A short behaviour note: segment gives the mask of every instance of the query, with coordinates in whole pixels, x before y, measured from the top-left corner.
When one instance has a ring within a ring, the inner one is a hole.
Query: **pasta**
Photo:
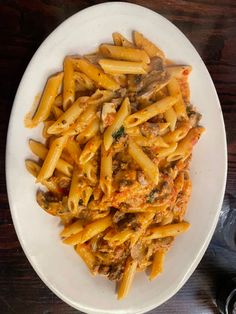
[[[38,157],[38,161],[27,159],[24,164],[29,173],[44,186],[44,190],[38,190],[36,196],[37,203],[48,213],[59,218],[63,226],[60,236],[64,244],[74,246],[76,252],[93,275],[101,274],[118,283],[118,300],[128,296],[136,272],[150,268],[150,280],[154,279],[164,271],[164,261],[175,238],[189,229],[190,225],[184,218],[192,188],[189,172],[189,167],[194,146],[198,141],[205,129],[199,125],[201,116],[191,104],[188,78],[192,66],[168,65],[163,51],[138,31],[133,32],[133,42],[117,32],[112,34],[113,44],[102,43],[97,52],[80,57],[66,56],[63,65],[63,71],[50,77],[46,83],[38,108],[27,126],[34,127],[43,122],[42,134],[45,140],[43,144],[31,139],[29,145],[32,153]]]

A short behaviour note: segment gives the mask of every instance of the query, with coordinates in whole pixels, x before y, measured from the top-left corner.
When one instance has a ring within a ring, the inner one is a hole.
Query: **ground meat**
[[[148,185],[148,181],[147,181],[145,176],[143,172],[142,171],[138,171],[137,173],[137,177],[139,182],[142,186],[147,186]]]
[[[121,231],[129,227],[131,227],[132,223],[136,223],[137,222],[136,219],[136,214],[130,213],[125,213],[122,219],[117,222],[117,227],[119,231]]]
[[[125,213],[121,212],[118,210],[117,210],[112,219],[114,223],[118,223],[120,220],[124,219],[125,215]]]
[[[109,275],[110,267],[106,265],[100,265],[98,269],[98,273],[102,275],[107,276]]]
[[[119,281],[121,278],[124,271],[124,265],[120,264],[113,264],[115,265],[111,265],[110,268],[108,278],[111,280],[115,281]]]
[[[159,126],[155,123],[146,122],[142,124],[141,123],[140,129],[141,133],[146,137],[155,137],[159,134],[160,130]]]
[[[149,245],[152,246],[153,252],[154,253],[159,249],[168,249],[171,245],[174,240],[174,237],[170,236],[171,237],[160,238],[162,239],[157,239],[153,240],[151,244]]]

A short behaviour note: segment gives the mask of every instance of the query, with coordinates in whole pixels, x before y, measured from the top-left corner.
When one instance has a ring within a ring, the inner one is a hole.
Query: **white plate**
[[[195,49],[184,35],[171,23],[160,15],[143,7],[127,3],[114,2],[97,5],[84,10],[74,15],[59,26],[43,43],[35,54],[27,68],[19,86],[15,99],[9,126],[6,156],[6,168],[8,193],[12,216],[17,234],[26,255],[37,273],[47,286],[60,298],[75,308],[88,313],[136,313],[143,313],[163,303],[177,292],[187,280],[197,266],[207,247],[216,225],[222,202],[225,187],[227,166],[225,130],[219,101],[213,84],[205,65]],[[59,238],[59,227],[57,218],[52,217],[45,213],[37,204],[35,200],[36,187],[32,176],[26,172],[24,164],[25,159],[33,157],[27,145],[29,138],[41,139],[40,129],[29,130],[24,127],[24,117],[31,107],[36,94],[42,90],[46,79],[49,75],[61,69],[64,56],[70,54],[90,52],[102,42],[110,42],[112,32],[118,31],[130,38],[132,30],[138,30],[161,47],[169,58],[179,63],[192,65],[193,69],[190,82],[191,86],[191,101],[203,115],[202,123],[207,130],[194,150],[191,171],[191,176],[193,184],[193,191],[186,218],[192,224],[189,232],[177,238],[166,259],[164,272],[155,282],[150,282],[144,273],[138,273],[135,278],[132,290],[127,298],[122,301],[116,301],[115,284],[101,277],[92,278],[84,264],[71,247],[62,244]]]

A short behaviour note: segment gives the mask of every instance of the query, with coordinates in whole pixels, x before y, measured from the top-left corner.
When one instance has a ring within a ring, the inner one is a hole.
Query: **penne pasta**
[[[41,168],[35,161],[31,160],[26,160],[25,163],[26,168],[30,174],[34,176],[35,177],[37,177],[39,172]]]
[[[75,67],[79,69],[82,73],[86,74],[89,78],[96,82],[100,87],[111,90],[115,90],[119,89],[119,84],[112,79],[103,72],[98,68],[94,65],[92,64],[88,61],[84,59],[75,59],[74,61]]]
[[[57,134],[61,133],[69,128],[73,123],[79,116],[83,111],[86,105],[86,103],[87,97],[80,97],[82,98],[78,98],[68,110],[64,112],[52,126],[48,129],[48,133],[51,134]]]
[[[105,57],[113,59],[128,61],[141,62],[149,63],[150,59],[146,52],[143,50],[133,48],[129,48],[121,46],[116,46],[104,44],[101,44],[99,48],[100,53]]]
[[[75,139],[70,138],[67,142],[66,149],[69,154],[73,160],[78,166],[80,165],[80,161],[81,151],[80,146],[77,141],[73,140]]]
[[[86,143],[98,133],[99,129],[99,120],[100,119],[96,118],[85,128],[85,130],[76,137],[76,141],[77,140],[79,144],[84,144]]]
[[[158,168],[147,155],[143,152],[141,148],[131,140],[129,140],[129,144],[128,151],[129,153],[132,157],[142,169],[149,179],[156,184],[158,184],[159,178],[159,172]]]
[[[62,109],[61,108],[54,105],[52,108],[52,112],[56,120],[64,113]],[[45,122],[47,122],[46,120]]]
[[[158,114],[161,114],[165,112],[174,105],[174,104],[177,100],[176,98],[169,96],[165,98],[137,112],[130,115],[125,119],[124,126],[128,128],[136,126],[150,119]]]
[[[147,72],[146,68],[147,68],[146,64],[142,62],[141,62],[121,61],[109,59],[100,59],[99,62],[99,64],[104,71],[105,73],[118,74],[146,74]]]
[[[174,107],[177,117],[182,117],[186,119],[187,119],[186,107],[185,105],[182,97],[180,88],[176,79],[173,77],[167,85],[169,93],[171,96],[176,97],[178,98],[177,102],[174,105]],[[175,129],[173,128],[170,130],[172,131]]]
[[[48,152],[41,169],[38,175],[37,180],[38,182],[42,182],[42,181],[47,179],[51,177],[53,173],[60,158],[62,151],[65,146],[67,141],[67,137],[63,136],[64,137],[57,138],[54,140]]]
[[[165,57],[165,56],[162,50],[160,49],[150,41],[146,38],[140,33],[136,31],[134,31],[133,34],[134,41],[136,46],[140,49],[142,49],[147,52],[147,53],[151,58],[154,57],[159,57],[164,59]]]
[[[157,251],[154,255],[151,271],[151,273],[149,279],[152,280],[156,278],[163,270],[164,258],[166,253],[165,250],[159,250],[161,251]]]
[[[90,198],[91,197],[93,193],[93,189],[89,186],[87,186],[83,189],[82,194],[82,201],[84,206],[87,206],[89,202]]]
[[[83,225],[81,221],[79,220],[77,220],[77,221],[73,223],[68,226],[64,227],[65,228],[61,231],[60,235],[62,238],[66,238],[81,231],[83,229]]]
[[[168,156],[174,152],[175,152],[175,151],[177,147],[177,143],[174,142],[170,144],[169,147],[165,148],[159,148],[157,152],[157,156],[161,158],[164,158]]]
[[[81,244],[76,246],[76,251],[80,256],[83,260],[91,272],[93,273],[93,269],[95,265],[96,260],[94,254],[92,254],[90,250],[89,250],[87,245],[85,244]]]
[[[78,233],[71,236],[67,238],[63,241],[65,244],[74,245],[78,244],[82,244],[86,242],[93,237],[102,232],[112,225],[112,221],[110,216],[96,220],[93,222],[87,225],[83,230]]]
[[[90,184],[94,184],[93,185],[97,183],[98,179],[97,178],[97,172],[95,167],[92,161],[91,160],[82,165],[82,168],[84,176],[89,180]]]
[[[140,146],[157,147],[164,147],[164,148],[169,146],[163,139],[163,138],[159,136],[157,137],[151,138],[147,138],[141,135],[137,136],[134,136],[133,138],[136,144],[138,144]]]
[[[149,229],[150,235],[146,237],[149,239],[154,239],[163,238],[171,236],[176,236],[181,233],[186,232],[190,226],[189,223],[185,222],[182,222],[178,223],[155,227],[153,227]]]
[[[119,286],[118,291],[118,299],[121,299],[127,296],[127,295],[130,290],[134,277],[137,267],[137,263],[139,262],[129,259],[128,259],[126,263],[124,272],[123,277]]]
[[[74,76],[73,63],[71,58],[70,57],[66,57],[64,60],[64,70],[63,89],[63,110],[65,111],[69,108],[72,103],[74,103],[75,97],[75,85]]]
[[[33,140],[30,140],[29,142],[29,146],[32,152],[38,157],[43,160],[47,157],[48,151],[48,149],[42,144]],[[66,175],[66,176],[70,177],[73,169],[73,167],[71,164],[60,158],[57,162],[55,168],[59,171]]]
[[[171,108],[168,109],[164,114],[165,119],[169,124],[170,130],[173,131],[175,130],[175,128],[177,120],[177,116],[175,111],[172,106]]]
[[[135,46],[129,41],[121,34],[117,32],[116,32],[112,33],[112,35],[113,41],[116,46],[122,46],[131,48]]]
[[[205,129],[201,127],[197,127],[192,129],[191,129],[186,136],[179,142],[177,147],[175,151],[167,157],[167,160],[170,161],[174,161],[180,159],[180,158],[185,159],[191,154],[193,147],[197,142],[204,131]]]
[[[93,158],[100,146],[102,141],[99,135],[95,136],[87,142],[80,156],[79,160],[81,164],[85,164],[86,163]]]
[[[128,97],[126,97],[123,102],[119,110],[116,115],[112,125],[107,128],[104,133],[104,146],[107,151],[111,146],[113,141],[116,136],[115,135],[122,125],[126,117],[129,115],[130,111],[130,103]]]
[[[101,159],[100,174],[100,178],[99,185],[102,190],[105,194],[109,196],[111,194],[112,190],[112,154],[111,150],[107,151],[106,152],[105,148],[103,144],[101,147]]]
[[[177,142],[184,138],[186,136],[189,131],[191,127],[190,123],[182,123],[180,126],[173,131],[171,132],[169,132],[164,135],[163,136],[164,141],[168,143]]]
[[[117,32],[112,34],[114,44],[108,42],[100,44],[95,52],[81,56],[64,56],[63,71],[48,78],[38,107],[33,118],[28,114],[25,119],[25,127],[33,127],[43,122],[42,134],[46,144],[30,140],[29,145],[32,152],[39,158],[38,162],[28,159],[24,162],[26,168],[45,189],[36,192],[37,203],[49,214],[60,218],[60,222],[64,225],[60,233],[62,243],[73,246],[93,275],[100,274],[119,283],[118,290],[118,300],[126,297],[129,291],[136,271],[143,271],[151,266],[150,280],[156,278],[163,270],[164,259],[176,236],[188,230],[190,225],[184,218],[192,188],[189,171],[193,148],[205,129],[198,124],[201,116],[191,104],[188,79],[192,66],[182,66],[171,63],[157,46],[139,32],[133,31],[133,43]]]
[[[70,187],[68,198],[68,207],[71,212],[76,214],[78,211],[78,207],[81,196],[81,190],[80,183],[81,181],[79,176],[80,174],[79,169],[76,167],[74,167],[71,184]]]
[[[95,89],[95,85],[92,79],[89,78],[86,74],[79,72],[76,71],[73,73],[74,77],[75,83],[77,83],[77,90],[81,91],[88,90],[93,90]]]
[[[39,123],[44,121],[49,117],[51,109],[56,97],[63,78],[63,73],[60,73],[55,76],[50,77],[47,82],[38,107],[34,116],[33,117],[32,122],[33,126],[37,126]]]

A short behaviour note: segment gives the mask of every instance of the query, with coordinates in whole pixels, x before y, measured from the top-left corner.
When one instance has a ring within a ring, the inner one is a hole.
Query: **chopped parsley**
[[[159,191],[158,192],[158,188],[157,190],[156,188],[152,190],[147,197],[147,198],[146,202],[149,203],[153,203],[155,201],[156,195]]]
[[[125,130],[123,124],[118,130],[113,133],[112,134],[113,139],[117,141],[122,137],[125,135]]]

